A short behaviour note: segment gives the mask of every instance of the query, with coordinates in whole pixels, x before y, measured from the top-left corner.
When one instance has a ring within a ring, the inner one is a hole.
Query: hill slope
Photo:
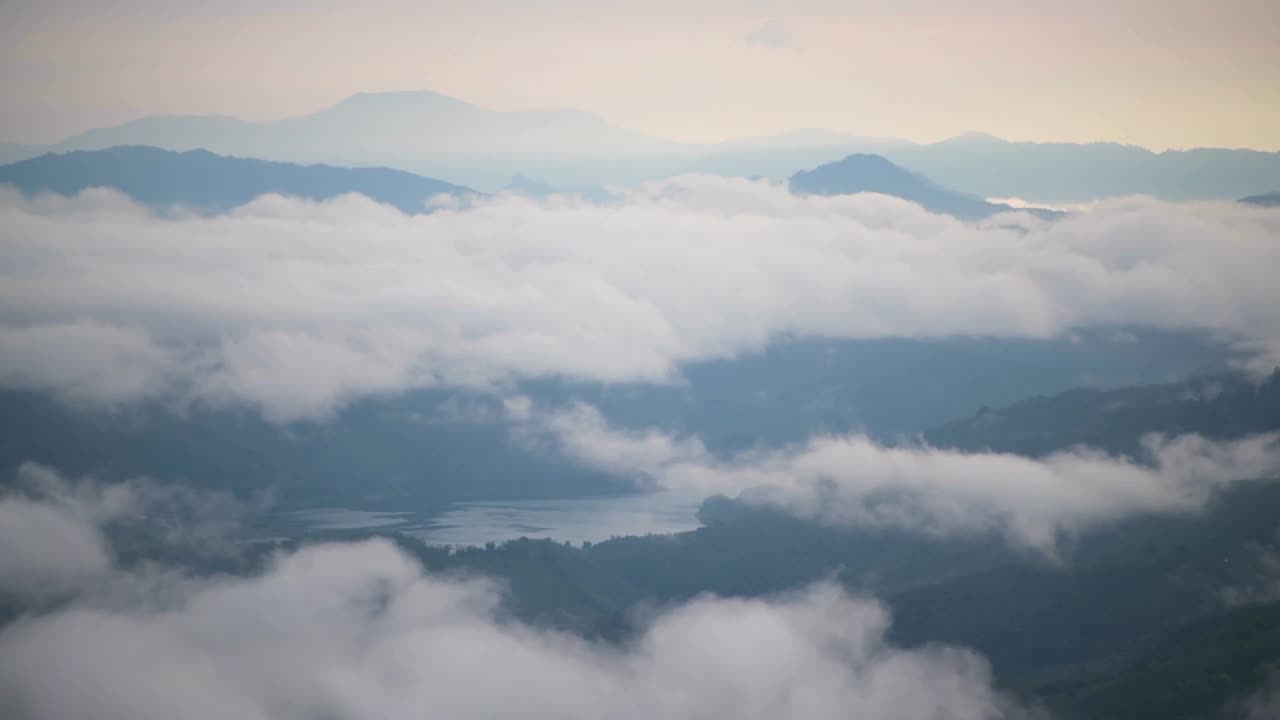
[[[1139,453],[1141,436],[1145,433],[1181,434],[1194,433],[1213,438],[1227,438],[1280,427],[1280,369],[1260,384],[1236,374],[1204,377],[1176,383],[1105,390],[1080,387],[1051,397],[1034,397],[1000,409],[985,408],[972,417],[952,422],[925,433],[930,444],[969,450],[992,450],[1040,456],[1065,447],[1084,444],[1117,453]]]
[[[992,203],[941,187],[923,176],[909,171],[879,155],[851,154],[841,160],[796,173],[790,179],[789,184],[793,192],[821,195],[838,195],[867,192],[872,192],[895,196],[918,204],[932,212],[948,214],[963,220],[979,220],[1001,212],[1014,211],[1012,206]],[[1034,210],[1037,215],[1052,217],[1059,214],[1052,211]]]
[[[1079,202],[1102,197],[1145,194],[1169,200],[1206,199],[1236,199],[1261,187],[1280,187],[1280,153],[1240,149],[1202,148],[1156,152],[1140,147],[1115,143],[1050,143],[1012,142],[985,135],[971,134],[931,144],[886,148],[882,153],[895,163],[924,174],[942,184],[985,197],[1016,197],[1045,202]]]
[[[1265,207],[1275,207],[1280,206],[1280,191],[1270,193],[1245,197],[1240,200],[1240,202]]]
[[[459,195],[471,193],[467,188],[405,172],[381,168],[342,168],[323,165],[306,166],[216,155],[204,150],[177,152],[142,146],[122,146],[101,150],[50,154],[0,167],[0,184],[11,183],[26,193],[47,192],[74,194],[91,187],[112,187],[151,207],[181,206],[205,212],[221,212],[246,203],[263,194],[272,193],[321,200],[349,193],[359,193],[408,213],[425,212],[428,198],[442,194]]]

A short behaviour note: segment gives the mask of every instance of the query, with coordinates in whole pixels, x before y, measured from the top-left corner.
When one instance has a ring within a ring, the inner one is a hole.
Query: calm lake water
[[[621,497],[471,502],[457,504],[445,513],[423,520],[411,520],[413,512],[383,512],[325,508],[287,513],[284,517],[290,523],[318,530],[346,530],[369,529],[393,530],[416,536],[431,544],[477,545],[526,537],[533,539],[549,538],[578,545],[585,541],[598,542],[617,536],[672,533],[688,531],[701,526],[695,515],[704,498],[668,491]]]

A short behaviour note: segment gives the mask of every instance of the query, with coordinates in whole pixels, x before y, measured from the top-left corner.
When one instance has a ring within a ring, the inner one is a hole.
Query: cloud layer
[[[182,587],[170,607],[106,609],[87,604],[19,622],[0,635],[0,709],[16,720],[54,718],[142,719],[171,717],[176,707],[188,718],[587,718],[838,718],[851,712],[886,719],[980,720],[1013,716],[1009,705],[992,689],[988,665],[973,653],[941,647],[904,651],[885,644],[888,614],[877,602],[851,599],[833,587],[821,585],[774,601],[701,598],[662,614],[628,648],[613,648],[499,619],[497,589],[487,582],[450,580],[423,575],[416,563],[384,541],[314,547],[283,558],[261,577]]]
[[[16,470],[16,481],[0,498],[0,543],[6,550],[0,562],[0,600],[33,600],[73,592],[108,577],[113,565],[109,544],[102,532],[103,526],[124,516],[137,513],[146,506],[142,481],[103,486],[91,481],[70,482],[48,467],[27,462]]]
[[[821,584],[778,599],[758,600],[698,599],[660,613],[626,647],[603,645],[524,624],[503,616],[500,588],[488,580],[425,575],[418,563],[385,540],[314,546],[278,557],[258,576],[193,578],[147,566],[124,571],[109,561],[100,528],[104,518],[136,505],[131,487],[67,483],[47,468],[29,467],[23,472],[47,493],[25,499],[22,508],[0,501],[0,531],[7,550],[14,548],[11,520],[21,510],[30,542],[42,542],[40,558],[55,566],[72,600],[20,618],[0,629],[0,715],[17,720],[140,719],[172,717],[177,707],[186,718],[504,718],[836,718],[856,713],[888,719],[992,720],[1021,714],[993,688],[988,665],[972,652],[942,646],[903,650],[886,643],[889,613],[875,601],[850,598],[833,586]],[[19,546],[19,557],[7,552],[1,578],[15,583],[49,571],[21,562],[35,555]],[[75,564],[59,555],[67,548],[80,548]],[[73,542],[49,543],[67,535]]]
[[[0,602],[43,603],[109,583],[118,566],[111,538],[114,532],[125,532],[137,552],[162,548],[171,556],[204,559],[229,556],[237,552],[244,518],[253,508],[223,494],[195,490],[184,486],[160,484],[143,478],[105,485],[88,478],[71,481],[49,467],[29,462],[17,468],[14,481],[0,493],[0,545],[6,549],[0,559]]]
[[[351,398],[423,385],[488,385],[531,376],[562,376],[591,380],[667,381],[689,360],[729,356],[760,347],[781,333],[856,338],[957,335],[1050,336],[1076,325],[1115,323],[1214,329],[1266,349],[1280,337],[1280,303],[1271,269],[1280,265],[1280,212],[1227,204],[1171,205],[1140,199],[1109,202],[1051,225],[1017,213],[974,227],[886,196],[796,197],[774,184],[688,175],[642,187],[612,207],[502,196],[469,208],[411,217],[354,195],[319,204],[268,196],[223,217],[160,219],[109,191],[90,191],[71,199],[0,194],[0,386],[49,389],[74,402],[119,403],[152,397],[254,405],[275,422],[323,417]]]
[[[943,535],[998,532],[1018,545],[1051,552],[1060,536],[1134,514],[1197,512],[1217,490],[1232,482],[1280,476],[1280,433],[1261,434],[1230,442],[1213,442],[1197,436],[1146,439],[1149,465],[1083,448],[1059,452],[1039,460],[1002,453],[971,453],[923,447],[885,447],[863,436],[818,437],[790,449],[750,451],[725,460],[712,455],[696,437],[677,437],[659,430],[630,431],[612,428],[595,409],[585,405],[543,413],[518,400],[510,403],[512,416],[523,421],[522,431],[532,442],[547,439],[568,455],[605,470],[648,480],[666,488],[733,495],[828,523],[864,527],[899,527]]]

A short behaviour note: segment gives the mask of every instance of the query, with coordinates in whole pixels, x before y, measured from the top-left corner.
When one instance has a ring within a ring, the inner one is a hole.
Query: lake
[[[549,538],[578,545],[586,541],[595,543],[617,536],[673,533],[693,530],[701,525],[695,516],[703,497],[669,491],[638,495],[544,500],[484,501],[457,503],[444,513],[420,520],[412,510],[382,511],[362,511],[337,508],[322,508],[286,513],[283,517],[288,523],[316,530],[350,530],[375,529],[400,532],[417,537],[431,544],[480,545],[525,537],[532,539]]]

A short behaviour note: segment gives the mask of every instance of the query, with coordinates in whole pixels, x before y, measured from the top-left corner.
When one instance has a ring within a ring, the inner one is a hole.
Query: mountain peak
[[[853,153],[840,160],[824,164],[807,171],[801,171],[792,176],[790,182],[793,189],[816,194],[845,194],[859,192],[877,192],[904,197],[916,194],[920,189],[932,187],[932,183],[924,177],[915,174],[879,155],[866,153]]]
[[[881,155],[868,153],[852,153],[842,159],[828,164],[845,168],[875,169],[906,174],[911,174],[910,172]]]
[[[977,131],[970,131],[944,140],[937,144],[958,145],[1002,145],[1008,142],[1004,139],[988,133]]]
[[[925,177],[900,166],[879,155],[856,152],[840,160],[819,166],[811,170],[798,172],[790,178],[789,184],[793,192],[821,195],[838,195],[870,192],[894,196],[913,202],[932,212],[948,214],[960,219],[975,220],[984,218],[996,213],[1011,210],[1008,206],[994,204],[943,188]]]
[[[430,90],[404,90],[400,91],[370,92],[358,92],[332,106],[330,110],[444,110],[475,109],[472,105],[459,99]]]

